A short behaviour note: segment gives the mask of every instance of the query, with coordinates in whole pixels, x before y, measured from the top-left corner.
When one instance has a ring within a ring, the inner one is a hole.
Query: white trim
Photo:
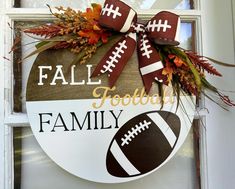
[[[49,18],[53,18],[47,8],[36,8],[38,9],[32,8],[9,8],[11,9],[3,10],[10,18],[11,18],[15,20],[28,19],[32,19]],[[181,16],[181,18],[185,18],[199,16],[201,15],[201,12],[198,10],[164,10],[166,11],[170,11]],[[144,18],[148,18],[153,16],[158,13],[162,11],[163,10],[156,9],[152,9],[150,10],[137,10],[138,14],[138,17]]]
[[[200,142],[199,146],[200,154],[200,171],[201,185],[201,189],[207,189],[209,188],[208,181],[208,170],[207,153],[207,148],[206,127],[205,129],[206,121],[206,116],[201,116],[200,119],[201,125],[200,123],[199,130],[199,134]]]
[[[178,18],[178,21],[176,30],[176,34],[174,39],[175,41],[179,41],[180,39],[180,30],[181,26],[180,28],[181,24],[181,20],[179,16]]]
[[[169,11],[176,14],[181,16],[181,18],[189,17],[192,16],[192,17],[199,16],[201,15],[201,11],[197,10],[170,10],[166,9],[163,11]],[[151,17],[158,13],[162,11],[162,10],[157,9],[153,9],[151,10],[137,10],[137,12],[139,12],[138,16],[141,17],[148,17],[152,16]]]
[[[18,114],[13,114],[9,115],[5,118],[4,123],[11,127],[26,127],[30,126],[27,114],[21,113],[16,113]]]
[[[199,119],[201,124],[199,125],[200,145],[199,143],[200,167],[200,173],[201,189],[209,189],[208,180],[208,171],[207,152],[207,143],[206,126],[206,120],[205,122],[207,112],[203,111],[206,110],[205,105],[205,98],[204,96],[200,98],[200,103],[199,105],[200,111],[196,110],[198,113],[198,115],[195,115],[195,119]],[[195,22],[195,34],[196,32],[195,41],[197,42],[195,47],[199,54],[203,54],[203,32],[204,32],[203,28],[203,24],[204,24],[202,19],[203,15],[203,14],[202,10],[200,15],[196,17]],[[202,8],[202,1],[204,0],[197,0],[196,3],[197,8],[201,10]]]
[[[5,180],[4,189],[13,189],[14,187],[14,179],[13,181],[14,175],[14,167],[13,144],[13,133],[11,128],[7,126],[5,126],[4,139],[5,144],[4,147],[4,156],[5,160],[4,165],[4,170],[5,174],[4,176]]]
[[[0,111],[0,123],[1,121],[0,130],[0,141],[1,149],[4,151],[0,151],[0,156],[3,158],[0,163],[4,165],[0,167],[3,171],[3,175],[0,177],[4,179],[1,186],[5,189],[12,189],[13,187],[13,161],[13,150],[12,129],[6,125],[5,125],[4,121],[4,117],[11,112],[12,102],[12,87],[13,89],[12,80],[13,82],[12,73],[12,61],[10,61],[3,59],[2,57],[7,56],[8,53],[12,44],[12,32],[9,28],[8,23],[12,24],[10,19],[9,21],[4,15],[1,17],[3,22],[2,24],[3,28],[3,37],[1,34],[1,41],[4,42],[0,44],[1,48],[0,52],[1,52],[1,58],[0,56],[2,64],[0,66],[0,78],[1,76],[0,83],[0,102],[1,106]],[[9,57],[12,60],[12,56]]]
[[[7,9],[12,8],[14,5],[14,0],[5,0],[5,6],[3,6]]]
[[[235,0],[231,0],[232,15],[233,16],[232,20],[233,18],[233,35],[234,45],[235,43]],[[235,47],[234,49],[234,56],[235,54]]]
[[[13,44],[13,34],[11,29],[9,28],[8,23],[13,27],[14,27],[14,23],[13,20],[9,19],[10,18],[5,17],[5,21],[4,25],[5,29],[4,46],[5,44],[4,51],[4,56],[11,60],[10,61],[6,60],[4,60],[4,66],[5,75],[4,82],[4,90],[5,100],[4,98],[5,104],[5,116],[9,114],[11,114],[13,107],[13,66],[13,54],[9,54],[8,52],[10,52],[12,44]]]
[[[3,43],[0,43],[0,82],[0,187],[1,189],[5,188],[5,175],[4,171],[5,167],[5,155],[4,157],[5,152],[5,148],[4,143],[5,145],[4,136],[5,129],[4,124],[4,89],[3,91],[4,87],[4,62],[3,58],[4,52],[4,48]],[[0,13],[0,26],[3,26],[4,24],[4,18],[1,14],[1,12]],[[0,41],[4,41],[4,32],[0,32]],[[0,6],[2,6],[2,4],[0,4]],[[0,12],[1,10],[1,8],[0,7]]]
[[[201,0],[194,0],[194,6],[195,10],[201,10]]]
[[[18,9],[14,8],[6,10],[6,15],[10,17],[9,18],[13,19],[14,21],[18,21],[18,20],[22,21],[31,20],[38,20],[53,19],[53,17],[48,9],[42,9],[44,8],[39,9],[23,8]]]

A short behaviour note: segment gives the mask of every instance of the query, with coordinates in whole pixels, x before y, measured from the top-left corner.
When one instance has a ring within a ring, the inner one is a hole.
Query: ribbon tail
[[[126,36],[125,36],[121,39],[115,44],[111,48],[102,59],[97,66],[91,76],[92,77],[98,76],[102,74],[107,73],[109,78],[109,87],[113,87],[120,75],[126,64],[134,52],[136,45],[136,34],[134,33],[130,33]]]
[[[168,84],[167,80],[167,76],[162,74],[164,67],[159,54],[147,37],[148,36],[144,33],[145,34],[141,34],[137,44],[138,50],[139,68],[142,78],[145,88],[147,95],[152,87],[152,83],[155,81],[165,84]]]

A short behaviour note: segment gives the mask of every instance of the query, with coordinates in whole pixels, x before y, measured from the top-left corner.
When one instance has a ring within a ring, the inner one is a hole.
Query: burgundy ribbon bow
[[[162,74],[164,67],[159,54],[154,47],[154,43],[161,45],[178,45],[180,19],[178,15],[164,11],[157,14],[145,25],[137,22],[137,13],[130,7],[120,0],[106,0],[100,16],[99,23],[100,25],[122,33],[126,33],[106,54],[95,69],[92,75],[92,77],[108,72],[110,88],[114,85],[120,75],[126,64],[133,54],[137,45],[139,68],[144,84],[147,93],[150,91],[153,81],[157,81],[167,85],[167,76]]]

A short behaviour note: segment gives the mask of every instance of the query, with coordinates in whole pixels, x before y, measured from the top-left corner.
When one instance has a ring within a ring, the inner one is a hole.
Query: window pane
[[[174,157],[170,161],[157,171],[141,179],[127,183],[121,184],[101,184],[87,181],[74,176],[68,173],[51,161],[48,157],[42,150],[35,139],[30,128],[14,128],[14,150],[15,158],[14,156],[15,170],[15,189],[48,189],[52,188],[61,189],[67,188],[72,189],[82,188],[83,189],[110,189],[111,187],[114,189],[143,189],[141,188],[152,189],[158,188],[165,189],[171,188],[178,189],[196,189],[198,184],[197,180],[195,152],[198,152],[194,148],[195,135],[192,128],[184,144]],[[93,174],[99,174],[98,172]]]
[[[15,51],[14,56],[14,75],[15,79],[14,84],[14,111],[17,112],[26,112],[25,102],[26,94],[26,88],[28,76],[32,65],[36,57],[36,55],[31,57],[24,60],[22,64],[18,64],[18,62],[21,57],[25,57],[36,48],[34,46],[36,45],[37,40],[33,39],[28,36],[16,31],[42,24],[44,22],[16,22],[15,25],[16,32],[16,36],[21,38],[21,42],[19,47],[17,51]],[[188,22],[183,21],[181,25],[181,31],[180,38],[181,44],[179,45],[183,48],[190,50],[195,50],[195,43],[194,30],[195,30],[194,26],[194,22]]]
[[[191,21],[189,22],[182,22],[181,25],[180,41],[180,45],[179,46],[183,48],[188,50],[192,50],[195,51],[196,49],[195,34],[194,36],[195,32],[194,34],[195,28],[194,28],[195,23]]]
[[[14,71],[14,112],[26,112],[25,102],[26,94],[26,89],[28,77],[31,67],[32,66],[37,55],[35,55],[24,60],[23,60],[22,64],[19,64],[19,61],[35,50],[35,45],[38,41],[26,35],[21,32],[18,32],[26,28],[37,26],[43,24],[43,22],[33,22],[29,21],[31,22],[15,22],[14,26],[15,30],[15,40],[19,40],[17,39],[20,38],[21,42],[17,45],[13,55],[14,59],[14,65],[13,63]]]
[[[45,8],[47,3],[48,4],[53,7],[56,6],[60,6],[84,9],[90,6],[91,3],[94,2],[102,4],[104,3],[104,0],[93,0],[89,1],[85,0],[66,0],[68,1],[60,0],[33,0],[35,1],[29,0],[15,0],[15,7],[32,8]],[[124,1],[135,9],[192,9],[194,8],[194,4],[193,0],[143,0],[139,1],[131,0],[127,0],[129,1]]]

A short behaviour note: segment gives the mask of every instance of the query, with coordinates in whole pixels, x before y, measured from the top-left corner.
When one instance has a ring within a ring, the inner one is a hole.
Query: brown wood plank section
[[[39,54],[33,66],[29,77],[27,89],[27,101],[54,100],[79,99],[89,99],[94,98],[92,94],[94,89],[101,86],[108,87],[108,76],[105,74],[95,78],[92,78],[92,81],[98,81],[100,78],[102,81],[101,85],[79,85],[75,86],[71,85],[62,85],[62,80],[58,80],[58,84],[54,86],[50,85],[50,83],[53,79],[56,69],[56,65],[63,65],[63,69],[65,78],[67,82],[71,82],[71,74],[70,70],[72,62],[77,55],[67,50],[48,50],[40,54]],[[116,84],[116,90],[109,93],[111,95],[118,94],[122,97],[127,94],[133,95],[135,89],[142,90],[143,86],[142,80],[139,72],[138,65],[138,60],[136,51],[128,62]],[[87,65],[93,65],[92,70],[94,70],[96,66],[107,51],[114,43],[120,39],[120,37],[116,37],[115,39],[106,44],[99,48],[94,56],[85,64],[81,65],[77,63],[75,70],[75,81],[80,82],[83,78],[86,82],[88,77]],[[52,71],[48,70],[43,70],[44,74],[48,74],[48,79],[43,79],[44,85],[40,86],[38,85],[39,79],[39,71],[38,66],[52,66]],[[157,93],[158,89],[158,85],[155,83],[152,88],[150,94]],[[102,90],[98,91],[101,92]]]

